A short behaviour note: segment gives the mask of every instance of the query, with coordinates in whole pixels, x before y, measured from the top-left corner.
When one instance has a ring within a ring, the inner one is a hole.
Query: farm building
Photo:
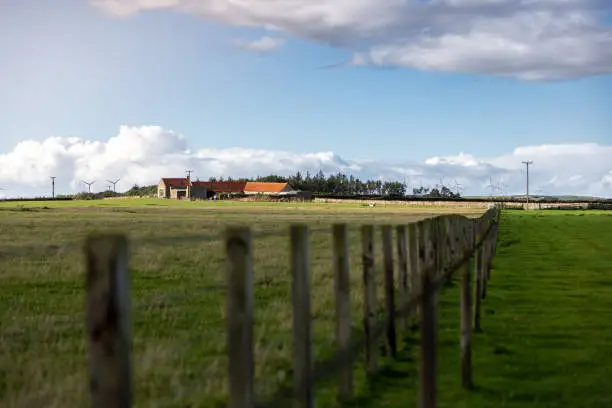
[[[187,178],[162,178],[159,183],[158,188],[158,197],[169,199],[197,199],[216,198],[220,196],[236,194],[254,195],[258,194],[269,195],[294,195],[298,193],[287,183],[257,182],[229,181],[191,181]]]
[[[267,194],[284,195],[293,194],[297,193],[293,189],[288,183],[270,182],[247,182],[243,192],[248,195],[261,194]]]
[[[200,199],[208,198],[208,189],[204,186],[196,185],[187,178],[162,178],[159,183],[158,188],[158,198],[177,199],[189,199],[193,198]]]

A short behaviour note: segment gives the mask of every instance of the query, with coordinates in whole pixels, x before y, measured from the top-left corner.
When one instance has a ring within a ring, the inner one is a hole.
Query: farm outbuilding
[[[191,182],[186,178],[162,178],[159,183],[158,188],[158,198],[175,199],[202,199],[207,198],[208,192],[205,186],[195,185],[195,183]]]
[[[281,195],[294,194],[295,192],[291,186],[287,183],[277,182],[247,182],[244,191],[245,194],[250,195],[256,194]]]
[[[218,198],[222,196],[241,195],[241,194],[250,195],[297,195],[298,193],[287,183],[261,182],[227,181],[192,181],[188,178],[162,178],[159,183],[158,190],[158,197],[169,199],[195,199]]]

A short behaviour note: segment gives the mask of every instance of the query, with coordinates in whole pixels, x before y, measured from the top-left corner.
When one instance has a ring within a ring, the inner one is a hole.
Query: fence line
[[[371,225],[362,226],[363,334],[352,337],[350,298],[349,271],[348,229],[344,223],[332,226],[334,286],[336,321],[335,336],[337,352],[327,360],[315,363],[312,358],[312,324],[310,298],[310,267],[309,228],[305,225],[292,225],[289,230],[293,328],[293,389],[281,389],[267,406],[287,406],[280,401],[290,397],[295,408],[310,408],[315,405],[314,386],[333,375],[338,377],[338,401],[347,402],[354,398],[353,363],[363,353],[367,374],[375,374],[378,367],[378,341],[383,337],[387,354],[395,358],[397,351],[397,321],[400,331],[407,331],[411,320],[416,320],[421,330],[419,408],[432,408],[436,406],[437,382],[438,295],[440,290],[452,277],[456,270],[461,270],[460,330],[461,384],[468,389],[473,386],[471,342],[472,331],[480,330],[480,309],[486,293],[492,259],[495,254],[500,213],[499,208],[491,208],[478,220],[455,215],[438,216],[407,225],[395,226],[396,238],[394,246],[392,225],[382,225],[384,301],[384,320],[377,321],[374,263],[375,226]],[[131,407],[131,360],[129,354],[129,297],[127,283],[128,243],[124,236],[100,235],[88,239],[86,243],[87,271],[87,308],[88,352],[91,402],[93,407]],[[228,407],[233,408],[251,408],[255,406],[254,383],[253,316],[253,235],[249,227],[228,227],[224,238],[227,261],[226,282],[227,286],[226,313],[229,395]],[[397,253],[398,298],[396,303],[394,251]],[[474,278],[469,264],[472,258],[474,267]]]

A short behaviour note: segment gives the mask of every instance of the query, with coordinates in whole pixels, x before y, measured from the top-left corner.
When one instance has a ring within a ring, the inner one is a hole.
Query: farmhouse
[[[294,195],[298,193],[287,183],[255,182],[233,181],[192,181],[188,178],[162,178],[159,183],[158,188],[158,197],[169,199],[198,199],[215,198],[226,195],[255,195],[259,194],[268,195]]]

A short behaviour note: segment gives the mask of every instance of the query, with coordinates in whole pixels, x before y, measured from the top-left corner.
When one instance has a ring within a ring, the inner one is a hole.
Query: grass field
[[[226,398],[224,314],[224,255],[222,242],[206,240],[162,246],[146,242],[157,237],[218,236],[229,223],[251,224],[256,232],[284,232],[290,222],[306,222],[318,231],[312,237],[314,335],[318,357],[331,351],[333,326],[333,286],[330,224],[344,220],[352,225],[351,242],[354,288],[360,283],[360,238],[356,226],[361,223],[406,223],[433,213],[424,209],[419,213],[399,207],[363,207],[356,205],[228,203],[222,202],[195,203],[152,200],[111,200],[68,204],[64,202],[3,205],[0,209],[0,248],[13,250],[18,247],[81,242],[90,230],[126,231],[138,243],[133,246],[132,275],[136,400],[143,407],[157,401],[161,407],[204,400],[211,406]],[[84,336],[83,331],[83,296],[84,266],[81,252],[61,252],[57,255],[11,258],[0,263],[0,310],[2,314],[2,383],[2,400],[12,406],[44,405],[62,407],[83,406],[86,396]],[[260,396],[268,396],[283,382],[289,363],[291,343],[287,234],[255,240],[257,391]],[[355,316],[361,313],[361,291],[355,289],[353,296]],[[361,325],[357,317],[354,326]]]
[[[459,387],[458,317],[458,287],[448,288],[441,296],[439,376],[439,407],[466,408],[490,407],[589,408],[612,406],[612,393],[609,386],[612,375],[612,258],[608,249],[612,247],[612,213],[563,211],[529,212],[504,212],[500,226],[500,238],[482,318],[484,333],[475,335],[473,352],[476,389],[468,393]],[[378,407],[416,406],[417,368],[412,359],[417,351],[408,349],[400,357],[403,361],[392,366],[376,380],[364,402],[373,402]]]
[[[121,200],[113,202],[54,203],[0,204],[0,251],[25,246],[80,242],[90,230],[126,231],[136,242],[132,251],[133,334],[136,406],[217,406],[226,397],[224,309],[224,255],[221,241],[202,240],[162,246],[153,242],[158,236],[217,236],[227,223],[249,223],[258,232],[282,231],[291,222],[306,222],[316,228],[311,241],[315,356],[319,359],[333,351],[333,282],[331,262],[331,234],[319,231],[341,220],[353,225],[351,234],[354,328],[361,329],[361,290],[360,241],[356,226],[363,223],[406,223],[435,212],[389,206],[370,208],[355,205],[180,203],[140,200],[138,205]],[[508,213],[501,224],[501,240],[483,319],[484,333],[476,336],[474,349],[476,390],[468,394],[458,387],[458,288],[448,287],[441,296],[440,407],[569,407],[607,406],[612,400],[606,389],[612,361],[612,284],[612,259],[605,253],[612,243],[612,217],[599,214],[579,216],[572,212]],[[87,405],[83,305],[83,261],[81,252],[64,251],[56,255],[34,255],[0,259],[0,406],[33,406],[74,407]],[[287,380],[291,344],[287,238],[280,235],[255,240],[255,293],[256,393],[265,399]],[[389,362],[378,377],[366,380],[361,369],[356,368],[357,406],[414,406],[417,381],[413,349],[408,341],[399,362]],[[318,395],[320,406],[330,406],[333,387],[323,387]]]

